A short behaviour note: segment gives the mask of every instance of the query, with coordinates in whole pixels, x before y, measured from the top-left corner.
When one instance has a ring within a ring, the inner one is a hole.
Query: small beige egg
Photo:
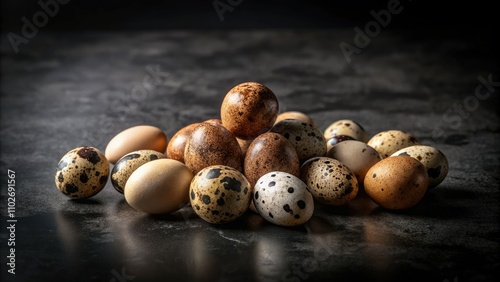
[[[275,124],[269,131],[283,135],[296,149],[300,162],[303,162],[311,158],[325,155],[326,151],[326,141],[321,131],[309,123],[291,119],[286,119]]]
[[[116,191],[123,194],[126,182],[130,176],[137,168],[146,163],[158,159],[165,158],[165,155],[159,152],[152,150],[139,150],[127,154],[117,161],[113,168],[111,172],[111,182]]]
[[[300,177],[303,182],[307,184],[308,188],[315,200],[325,204],[334,205],[343,205],[353,200],[356,196],[358,192],[358,180],[348,167],[339,161],[331,158],[323,157],[318,157],[307,160],[301,167],[301,172]]]
[[[369,138],[367,133],[363,127],[358,123],[352,120],[347,119],[343,119],[334,122],[327,127],[324,132],[324,136],[326,140],[328,140],[335,136],[342,135],[346,135],[351,137],[356,140],[363,142],[367,142]]]
[[[139,211],[151,214],[161,214],[170,213],[179,209],[186,205],[189,201],[189,189],[193,174],[191,170],[181,162],[170,159],[160,159],[148,162],[142,165],[133,172],[126,183],[124,192],[125,199],[130,206]]]
[[[254,188],[253,200],[258,213],[268,221],[275,224],[283,226],[297,226],[305,223],[311,218],[314,211],[314,202],[312,194],[308,191],[307,186],[302,180],[295,176],[285,172],[275,171],[266,174],[259,178]]]
[[[231,167],[219,165],[215,165],[203,169],[193,177],[190,187],[190,201],[194,212],[204,220],[208,222],[216,224],[229,222],[238,218],[248,209],[252,195],[252,190],[250,184],[243,174],[237,170]]]
[[[193,123],[182,128],[173,135],[169,142],[167,146],[166,153],[168,158],[172,159],[177,160],[184,163],[184,156],[185,146],[188,138],[191,134],[195,127],[201,123]]]
[[[313,125],[314,126],[316,126],[314,120],[307,115],[301,112],[297,111],[287,111],[278,115],[276,120],[275,123],[277,123],[283,120],[288,119],[292,119],[301,121],[309,123]]]
[[[125,155],[131,152],[139,150],[154,150],[158,152],[165,152],[168,143],[167,137],[162,130],[156,127],[148,125],[139,125],[126,129],[119,133],[110,140],[105,150],[105,155],[109,162],[113,164]]]
[[[263,133],[268,131],[273,125],[278,115],[279,107],[277,98],[271,90],[262,84],[254,82],[245,82],[233,87],[225,96],[220,109],[222,123],[229,131],[237,137],[243,139],[252,139]]]
[[[368,196],[376,203],[382,207],[395,210],[406,209],[414,206],[422,200],[427,190],[429,181],[425,167],[417,160],[411,157],[405,156],[394,156],[382,160],[373,166],[368,172],[364,181],[364,188]]]
[[[420,142],[412,135],[406,132],[398,130],[387,130],[379,133],[373,136],[367,143],[369,145],[379,152],[382,158],[386,158],[394,153],[399,150],[411,146],[420,144]]]
[[[366,174],[371,167],[382,159],[379,153],[375,149],[363,142],[354,140],[346,140],[335,145],[327,152],[326,156],[338,160],[344,164],[353,172],[357,179],[358,183],[362,184],[364,180]]]
[[[55,183],[60,192],[73,199],[82,199],[94,196],[104,188],[107,182],[109,175],[109,163],[104,154],[96,148],[88,146],[76,148],[66,153],[59,161],[55,175]]]
[[[391,156],[409,156],[414,158],[420,161],[424,166],[427,172],[429,179],[429,188],[433,188],[437,186],[444,180],[448,173],[449,168],[448,161],[446,157],[441,151],[434,147],[422,145],[413,145],[400,150],[392,154]]]
[[[235,137],[223,126],[217,123],[213,123],[203,122],[194,128],[186,143],[184,157],[185,163],[193,172],[195,174],[206,167],[214,165],[224,165],[232,167],[242,172],[242,156],[241,149]]]

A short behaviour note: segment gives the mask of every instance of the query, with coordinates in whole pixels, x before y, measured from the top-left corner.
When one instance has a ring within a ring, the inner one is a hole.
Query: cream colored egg
[[[367,143],[368,145],[372,147],[379,152],[382,158],[386,158],[394,153],[399,150],[413,145],[417,145],[421,143],[413,136],[409,133],[399,130],[387,130],[379,133],[373,136]]]
[[[124,194],[127,203],[135,209],[139,211],[151,214],[163,214],[175,211],[187,204],[189,200],[189,189],[193,174],[189,168],[179,161],[170,159],[158,159],[147,163],[136,169],[131,175],[125,185]]]
[[[324,136],[326,140],[328,140],[336,136],[342,135],[346,135],[351,137],[356,140],[364,142],[368,141],[368,135],[364,128],[358,123],[352,120],[347,119],[343,119],[334,122],[327,127],[324,132]]]
[[[422,145],[414,145],[400,150],[392,154],[392,156],[409,156],[414,158],[418,160],[423,164],[426,169],[429,179],[429,188],[433,188],[437,186],[444,180],[448,173],[449,168],[448,161],[446,157],[441,151],[434,147]]]

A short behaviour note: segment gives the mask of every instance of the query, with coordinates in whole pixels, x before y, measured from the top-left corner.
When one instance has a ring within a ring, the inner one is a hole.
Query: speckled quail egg
[[[300,178],[307,184],[308,188],[315,200],[325,204],[334,205],[343,205],[349,202],[355,198],[358,192],[358,182],[356,177],[348,167],[339,161],[328,157],[318,157],[307,160],[301,167],[301,173]]]
[[[324,136],[326,141],[335,136],[341,135],[345,135],[349,136],[358,141],[367,142],[369,138],[367,133],[363,127],[358,123],[352,120],[347,119],[343,119],[334,122],[327,127],[324,132]]]
[[[353,172],[357,179],[359,184],[362,185],[364,179],[367,172],[371,167],[382,159],[380,155],[376,150],[365,143],[360,141],[352,140],[346,140],[335,145],[327,152],[326,156],[338,160],[344,164]]]
[[[395,156],[384,159],[377,163],[368,171],[364,181],[364,188],[368,196],[376,203],[384,208],[396,210],[411,208],[421,201],[427,191],[428,185],[428,177],[425,167],[417,160],[411,157],[405,156]]]
[[[158,159],[165,158],[165,154],[152,150],[139,150],[127,154],[117,161],[113,168],[111,172],[111,182],[116,191],[123,194],[125,185],[127,181],[130,176],[137,168],[146,163]]]
[[[444,180],[447,175],[449,167],[447,158],[440,150],[434,147],[422,145],[413,145],[400,150],[392,154],[391,156],[409,156],[414,158],[420,161],[424,166],[427,172],[429,179],[429,188],[433,188],[437,186]]]
[[[314,209],[314,202],[312,194],[308,191],[307,186],[300,178],[285,172],[274,171],[266,174],[259,178],[254,188],[253,198],[255,206],[259,214],[272,223],[283,226],[295,226],[300,225],[308,221],[312,216]]]
[[[109,174],[109,163],[104,154],[96,148],[88,146],[76,148],[70,151],[63,156],[59,162],[57,167],[57,171],[55,175],[55,182],[58,189],[65,195],[73,199],[82,199],[91,197],[95,195],[105,187]]]
[[[394,153],[399,150],[413,145],[417,145],[421,143],[413,136],[409,133],[399,130],[387,130],[379,133],[373,136],[367,143],[369,145],[379,152],[382,158],[386,158]]]
[[[251,200],[252,192],[250,184],[243,174],[237,170],[231,167],[220,165],[214,165],[203,169],[195,175],[190,185],[190,201],[194,212],[204,220],[208,222],[216,224],[230,222],[241,216],[248,208]]]
[[[324,156],[326,152],[326,141],[321,131],[309,123],[297,120],[290,119],[286,119],[275,124],[269,131],[283,135],[295,148],[300,161],[302,162],[313,157]]]

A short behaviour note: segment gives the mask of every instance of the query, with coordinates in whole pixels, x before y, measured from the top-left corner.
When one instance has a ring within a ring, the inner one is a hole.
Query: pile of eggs
[[[379,206],[392,210],[408,209],[420,202],[428,189],[435,187],[443,181],[448,171],[448,160],[437,148],[423,145],[411,134],[398,130],[383,131],[370,137],[361,125],[352,120],[337,120],[321,132],[311,118],[301,112],[286,112],[279,114],[278,100],[270,89],[260,83],[248,82],[237,85],[226,94],[221,105],[221,119],[213,119],[188,125],[176,132],[168,142],[167,136],[158,127],[143,125],[128,128],[111,139],[103,153],[98,149],[90,146],[73,149],[63,156],[57,167],[55,182],[60,192],[73,199],[91,198],[104,188],[110,175],[113,187],[124,196],[127,203],[136,210],[151,214],[171,213],[189,204],[197,215],[205,221],[216,224],[233,221],[250,209],[276,225],[295,226],[307,222],[313,214],[315,202],[330,205],[345,205],[355,199],[361,188]],[[109,163],[115,164],[110,172]]]

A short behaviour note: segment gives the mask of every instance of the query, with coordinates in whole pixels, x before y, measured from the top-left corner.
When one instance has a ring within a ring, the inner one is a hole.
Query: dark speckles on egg
[[[85,172],[81,174],[80,177],[80,182],[85,183],[87,183],[89,179],[86,173]]]
[[[294,192],[294,188],[292,187],[290,187],[286,190],[290,193],[293,193]]]
[[[210,170],[209,170],[206,176],[207,179],[211,179],[218,178],[221,174],[221,169],[217,168],[215,168]]]
[[[203,203],[208,205],[208,203],[209,205],[211,201],[210,196],[206,195],[203,195],[202,198]]]
[[[285,212],[289,213],[293,213],[293,212],[288,204],[285,204],[283,207],[283,208],[285,211]]]
[[[66,194],[72,194],[78,192],[78,187],[72,184],[66,184],[65,186],[65,190]]]
[[[258,199],[259,198],[259,194],[257,190],[254,194],[254,199]]]
[[[297,206],[301,209],[305,209],[306,205],[306,204],[303,200],[299,200],[297,203]]]
[[[193,201],[196,197],[195,193],[193,192],[195,191],[191,191],[190,196],[191,194],[191,198]]]
[[[95,165],[96,164],[102,159],[99,156],[98,152],[96,152],[94,148],[90,147],[84,147],[77,151],[77,153],[80,157],[85,159]]]

